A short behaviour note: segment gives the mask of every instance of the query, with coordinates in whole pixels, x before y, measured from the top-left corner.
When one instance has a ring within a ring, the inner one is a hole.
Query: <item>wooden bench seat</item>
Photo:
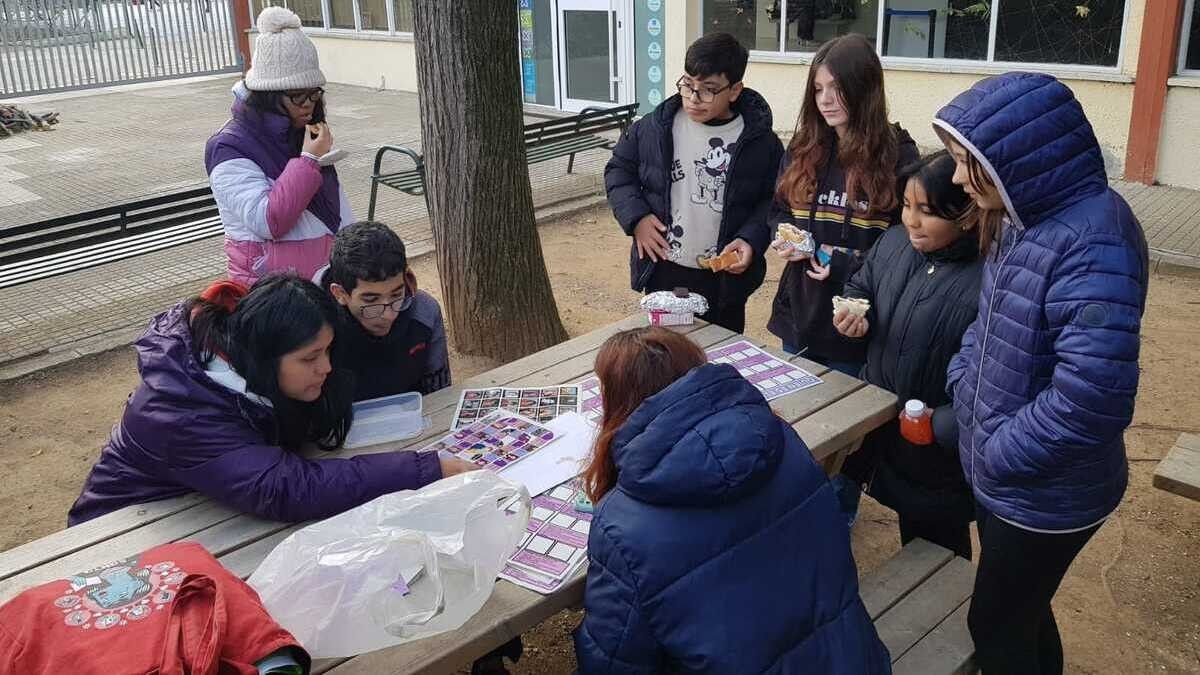
[[[952,554],[949,550],[918,538],[911,542],[881,567],[867,575],[860,581],[860,594],[881,638],[891,655],[895,675],[957,675],[977,672],[973,659],[974,647],[967,626],[967,613],[974,582],[975,567],[969,562]]]
[[[1153,486],[1195,501],[1200,501],[1200,436],[1184,433],[1179,436],[1175,444],[1156,468],[1152,480]]]

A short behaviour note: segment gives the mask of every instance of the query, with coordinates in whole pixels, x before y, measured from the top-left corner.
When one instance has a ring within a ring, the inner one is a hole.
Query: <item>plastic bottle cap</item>
[[[905,413],[911,417],[918,417],[924,414],[926,407],[922,401],[915,399],[906,402],[905,407]]]

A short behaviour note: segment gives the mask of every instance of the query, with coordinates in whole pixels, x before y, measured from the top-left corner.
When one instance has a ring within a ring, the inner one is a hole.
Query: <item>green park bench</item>
[[[625,131],[633,121],[639,104],[635,103],[611,108],[587,107],[580,114],[524,125],[524,145],[527,164],[531,165],[568,156],[567,174],[572,172],[576,154],[596,149],[612,149],[614,140],[602,134],[614,130]],[[421,154],[408,147],[384,144],[376,153],[371,181],[368,220],[374,220],[379,186],[389,187],[414,196],[425,196],[425,165]],[[389,152],[407,156],[413,166],[399,171],[382,172],[382,161]]]

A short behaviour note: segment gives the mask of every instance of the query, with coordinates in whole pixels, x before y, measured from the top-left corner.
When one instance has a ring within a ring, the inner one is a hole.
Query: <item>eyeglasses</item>
[[[714,90],[703,88],[697,89],[692,86],[686,77],[681,77],[676,84],[679,95],[686,99],[690,99],[694,94],[702,103],[710,103],[714,101],[716,96],[734,85],[728,84],[718,89]]]
[[[306,102],[311,101],[315,103],[322,100],[325,91],[321,88],[299,91],[292,91],[283,93],[295,106],[303,106]]]
[[[359,309],[360,316],[365,319],[375,319],[383,316],[389,307],[395,314],[399,314],[407,310],[412,304],[414,295],[405,286],[405,296],[389,303],[384,303],[365,305]]]

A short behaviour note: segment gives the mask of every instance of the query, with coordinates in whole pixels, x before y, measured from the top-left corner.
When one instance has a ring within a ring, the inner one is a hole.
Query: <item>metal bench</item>
[[[216,204],[208,186],[23,225],[0,229],[0,289],[113,262],[207,238],[221,235],[223,231]]]
[[[576,154],[595,149],[611,149],[616,141],[600,134],[613,130],[624,132],[633,121],[638,103],[609,108],[587,107],[580,114],[524,125],[524,144],[527,164],[531,165],[562,157],[568,157],[567,174],[572,172]],[[381,185],[415,196],[425,196],[425,167],[422,155],[414,150],[405,146],[385,145],[377,151],[372,172],[368,219],[374,220],[378,189]],[[387,153],[406,155],[413,165],[405,170],[383,173],[382,162]]]

